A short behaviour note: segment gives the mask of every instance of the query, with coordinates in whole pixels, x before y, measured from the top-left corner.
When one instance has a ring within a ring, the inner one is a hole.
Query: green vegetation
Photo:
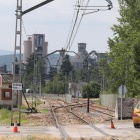
[[[73,67],[69,59],[69,55],[67,54],[66,54],[62,61],[62,64],[60,70],[63,74],[63,75],[67,76],[67,79],[70,73],[71,71],[72,73]]]
[[[20,108],[22,110],[28,110],[26,109],[28,108],[23,105],[21,105]]]
[[[114,38],[109,38],[108,40],[108,44],[110,52],[106,53],[106,56],[108,60],[108,62],[104,59],[100,60],[100,65],[102,74],[104,74],[104,76],[107,80],[108,86],[109,87],[107,91],[109,90],[110,93],[116,93],[120,85],[124,85],[126,84],[128,91],[129,95],[127,96],[132,97],[134,97],[140,94],[140,72],[140,38],[140,32],[139,34],[140,26],[140,15],[139,17],[140,9],[140,1],[136,0],[130,0],[132,1],[124,0],[118,0],[119,4],[120,10],[119,9],[120,18],[117,18],[119,23],[117,26],[116,24],[111,28],[114,33]],[[128,74],[127,76],[127,80],[129,81],[126,81],[126,74]]]
[[[36,106],[38,106],[42,104],[42,101],[36,101]]]
[[[42,109],[41,111],[42,113],[46,113],[49,112],[45,109]]]
[[[82,94],[83,98],[87,98],[87,95],[89,91],[89,97],[92,98],[99,98],[99,94],[101,90],[101,87],[97,82],[91,81],[89,84],[84,86],[82,92]]]
[[[46,77],[44,64],[45,64],[44,60],[40,59],[42,60],[37,61],[37,65],[36,70],[34,68],[34,54],[35,53],[31,54],[29,58],[27,58],[27,64],[25,64],[25,66],[24,75],[22,81],[23,79],[23,84],[26,89],[28,88],[32,88],[33,74],[34,69],[36,71],[37,71],[37,77],[40,77],[41,75],[41,84],[44,85],[45,83],[45,81],[44,81]]]
[[[57,73],[54,79],[54,81],[50,81],[46,82],[45,87],[42,87],[42,92],[45,93],[49,93],[47,94],[53,93],[53,88],[54,86],[54,91],[55,95],[56,93],[60,94],[64,94],[64,84],[65,76],[63,76],[62,72],[58,72],[60,73]]]
[[[10,111],[6,109],[0,109],[0,121],[3,123],[11,123],[11,111]],[[25,118],[26,114],[25,113],[21,113],[21,123],[26,122],[27,122],[29,121]],[[18,121],[18,112],[14,112],[14,116],[13,119]]]
[[[101,105],[101,98],[99,98],[98,101],[97,105]]]

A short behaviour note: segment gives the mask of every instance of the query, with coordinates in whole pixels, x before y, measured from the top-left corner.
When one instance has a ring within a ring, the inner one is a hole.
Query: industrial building
[[[86,43],[78,43],[78,51],[77,55],[74,56],[71,60],[72,65],[73,65],[75,70],[76,70],[82,67],[83,69],[83,61],[88,54],[88,52],[86,50]]]
[[[27,57],[28,59],[32,53],[35,53],[35,57],[38,59],[43,57],[47,55],[48,47],[48,42],[45,42],[45,35],[43,34],[33,34],[32,37],[29,37],[28,40],[24,41],[24,52],[23,63],[25,64],[27,63],[26,59],[27,61]],[[45,64],[46,72],[47,74],[47,60],[48,59],[44,58]]]
[[[77,55],[74,56],[71,60],[72,65],[73,65],[75,70],[80,69],[78,68],[83,68],[83,62],[84,60],[88,55],[89,54],[86,49],[86,43],[78,43],[78,51]],[[105,58],[105,53],[98,53],[98,59],[96,56],[94,64],[95,65],[97,66],[98,65],[97,60],[100,60],[101,58]],[[92,61],[90,60],[93,60],[89,57],[88,56],[88,60],[89,66]]]
[[[8,73],[7,69],[7,65],[3,64],[3,66],[0,66],[0,73]]]

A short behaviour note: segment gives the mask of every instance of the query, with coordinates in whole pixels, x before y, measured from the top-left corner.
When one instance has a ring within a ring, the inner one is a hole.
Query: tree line
[[[91,97],[98,97],[99,95],[100,89],[100,85],[99,83],[101,78],[99,73],[99,69],[97,68],[91,69],[89,74],[88,70],[86,73],[82,68],[80,68],[76,70],[74,68],[70,61],[69,56],[70,55],[65,55],[65,56],[62,61],[62,65],[58,73],[56,69],[54,69],[48,73],[50,74],[45,74],[44,61],[42,60],[38,61],[37,64],[38,69],[37,74],[38,74],[37,76],[38,78],[41,74],[42,92],[42,93],[53,94],[51,93],[58,94],[64,94],[69,92],[68,89],[68,84],[73,82],[74,83],[84,82],[89,83],[89,86],[91,90]],[[33,88],[33,81],[34,63],[34,54],[32,54],[27,60],[27,64],[25,64],[25,68],[24,72],[23,81],[24,87],[29,88]],[[83,86],[83,97],[87,97],[86,95],[87,85]],[[90,85],[95,85],[96,89],[94,90],[92,86]],[[39,83],[36,85],[39,86]]]

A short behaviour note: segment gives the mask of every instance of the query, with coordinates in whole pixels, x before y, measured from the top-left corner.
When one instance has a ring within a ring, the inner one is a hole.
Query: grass
[[[10,136],[0,136],[0,140],[62,140],[62,138],[53,137],[53,136],[39,135],[32,135],[34,136],[24,137]]]
[[[27,107],[23,105],[19,108],[22,110],[27,110]]]
[[[42,109],[41,112],[43,113],[47,113],[49,112],[45,109]]]
[[[38,106],[44,102],[41,101],[36,101],[36,106]]]
[[[7,109],[3,108],[4,109],[0,109],[0,121],[3,123],[9,123],[7,124],[11,123],[11,111]],[[27,115],[26,113],[25,113],[21,113],[21,123],[30,122],[26,119]],[[13,115],[13,120],[17,120],[19,123],[19,112],[14,112]],[[23,104],[21,107],[21,110],[26,110],[27,108],[27,106],[26,108]]]
[[[11,111],[10,111],[6,109],[0,109],[0,121],[4,123],[9,123],[7,124],[11,123]],[[21,123],[29,122],[26,118],[27,115],[25,113],[21,113]],[[19,113],[18,112],[14,112],[13,119],[13,120],[17,120],[19,123]]]
[[[101,105],[101,99],[99,97],[98,102],[96,105]]]
[[[10,124],[11,122],[11,111],[7,109],[3,108],[4,109],[0,109],[0,122],[3,124]],[[31,116],[30,118],[31,114],[28,114],[21,112],[21,123],[27,123],[31,121]],[[13,123],[16,119],[18,123],[19,121],[19,112],[14,112],[13,115]],[[44,109],[37,109],[37,110],[42,112],[43,113],[48,113],[48,110]],[[22,105],[21,106],[21,110],[27,110],[28,106],[27,108],[24,104]],[[37,101],[36,103],[36,107],[40,105],[41,103],[42,105],[42,101]],[[37,120],[33,119],[35,120],[33,121],[38,121],[38,118]]]

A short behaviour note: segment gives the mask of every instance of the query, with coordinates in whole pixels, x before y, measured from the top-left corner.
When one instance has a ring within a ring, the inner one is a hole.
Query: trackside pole
[[[122,98],[123,94],[123,88],[124,86],[122,84],[122,88],[121,97],[121,119],[122,121],[122,117],[123,107],[123,96]]]

